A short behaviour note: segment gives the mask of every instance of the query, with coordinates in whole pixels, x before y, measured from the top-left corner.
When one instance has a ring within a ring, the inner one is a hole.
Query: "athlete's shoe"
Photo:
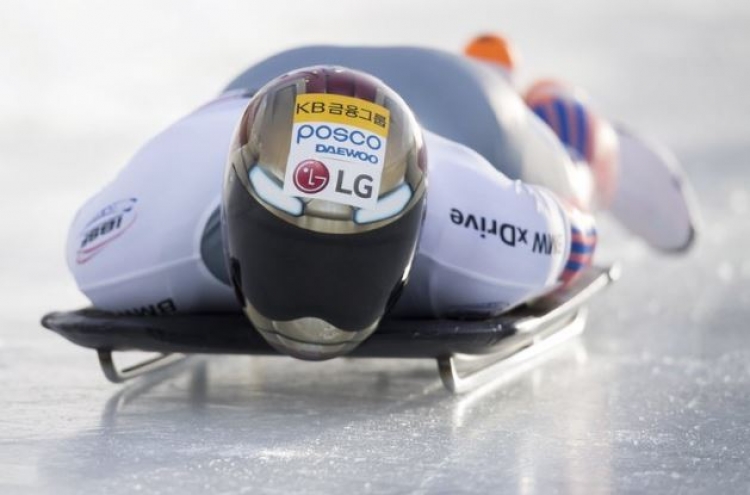
[[[503,35],[496,34],[484,34],[476,37],[466,45],[464,51],[465,55],[494,65],[502,69],[509,79],[517,67],[519,58],[516,50],[508,40]]]
[[[572,158],[589,166],[594,180],[595,197],[593,202],[597,208],[609,210],[623,225],[653,247],[665,251],[683,251],[692,245],[696,231],[696,217],[692,193],[675,157],[661,146],[649,142],[620,127],[616,127],[597,115],[581,91],[555,81],[542,81],[533,85],[525,96],[526,103],[555,133],[568,150]]]

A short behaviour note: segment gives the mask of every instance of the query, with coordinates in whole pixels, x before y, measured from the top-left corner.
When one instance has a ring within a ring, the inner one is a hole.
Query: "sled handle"
[[[162,354],[127,367],[120,369],[116,366],[113,357],[113,351],[109,349],[97,349],[99,363],[105,377],[112,383],[121,383],[146,374],[167,368],[184,360],[187,356],[177,353],[173,353]]]

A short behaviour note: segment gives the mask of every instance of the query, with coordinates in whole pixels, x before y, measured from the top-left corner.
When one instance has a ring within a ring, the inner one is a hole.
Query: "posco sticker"
[[[332,94],[303,94],[297,96],[293,124],[292,138],[284,183],[284,193],[294,196],[321,199],[367,209],[376,206],[386,152],[388,130],[390,123],[390,113],[388,109],[374,103],[351,97]]]

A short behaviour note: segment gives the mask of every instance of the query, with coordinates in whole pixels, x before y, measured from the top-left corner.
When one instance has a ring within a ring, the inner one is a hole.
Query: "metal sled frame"
[[[167,368],[185,359],[187,355],[176,353],[161,354],[153,358],[147,359],[133,365],[120,369],[119,370],[114,361],[114,352],[110,349],[97,349],[99,363],[105,377],[112,383],[121,383],[140,376]]]
[[[586,308],[580,308],[572,315],[562,321],[557,322],[544,332],[536,335],[530,341],[520,344],[517,349],[507,352],[500,352],[486,356],[481,356],[458,354],[437,358],[438,369],[443,385],[452,392],[459,394],[475,389],[515,373],[531,363],[534,359],[583,332],[586,322],[587,312]]]
[[[585,326],[587,314],[585,304],[619,276],[618,266],[589,268],[575,283],[566,289],[500,316],[483,320],[447,320],[384,319],[377,331],[348,357],[430,358],[437,360],[439,374],[444,386],[453,393],[463,393],[512,375],[532,365],[536,358],[581,333]],[[51,313],[43,317],[42,324],[76,344],[96,350],[103,373],[112,382],[119,383],[172,366],[192,353],[270,355],[277,354],[252,327],[243,314],[200,314],[165,316],[135,316],[117,315],[90,309]],[[130,350],[155,352],[160,355],[121,369],[115,364],[114,353]]]

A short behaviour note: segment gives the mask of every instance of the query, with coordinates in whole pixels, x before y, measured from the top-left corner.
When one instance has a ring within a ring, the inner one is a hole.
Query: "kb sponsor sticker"
[[[376,206],[385,159],[390,116],[389,110],[377,104],[351,97],[331,94],[303,94],[296,97],[292,137],[284,184],[284,192],[292,196],[321,199],[367,209]]]

